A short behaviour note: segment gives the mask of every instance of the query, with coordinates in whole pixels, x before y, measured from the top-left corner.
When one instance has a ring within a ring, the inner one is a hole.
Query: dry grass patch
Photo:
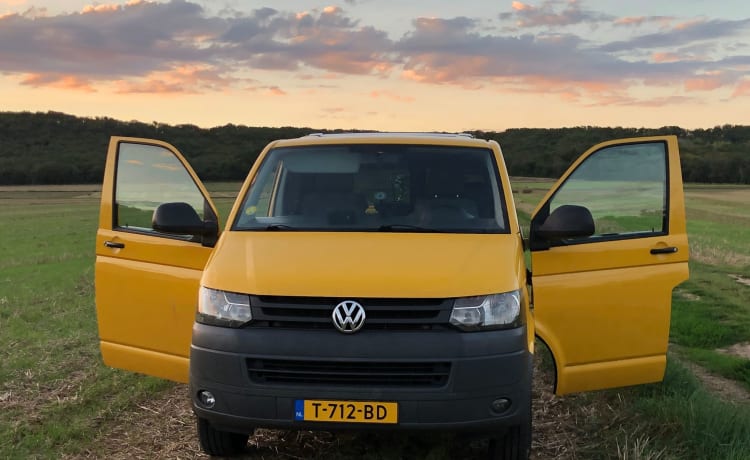
[[[531,458],[536,460],[605,458],[636,459],[660,459],[665,457],[652,454],[647,433],[629,432],[625,427],[629,420],[622,413],[625,402],[621,400],[608,401],[603,397],[580,396],[558,397],[551,393],[552,374],[537,358],[533,406],[534,430]],[[244,459],[310,459],[379,458],[479,459],[485,456],[486,442],[480,439],[437,433],[426,434],[382,433],[339,433],[271,430],[261,429],[251,436]],[[102,426],[95,441],[84,450],[67,458],[149,459],[153,458],[204,459],[208,457],[200,451],[195,431],[195,423],[185,385],[176,385],[167,391],[147,401],[141,401],[116,417],[117,423]]]
[[[718,352],[750,360],[750,342],[744,342],[735,344],[728,347],[717,349]]]
[[[728,276],[733,279],[738,283],[743,285],[750,286],[750,278],[746,278],[740,275],[734,274],[729,274]]]
[[[686,360],[681,360],[681,363],[688,368],[709,392],[725,402],[742,404],[746,403],[750,403],[750,392],[737,381],[722,377],[716,374],[710,372],[701,366]]]
[[[697,243],[692,243],[690,250],[690,256],[693,260],[710,265],[718,266],[725,265],[723,266],[742,267],[750,265],[750,255],[745,254],[705,244]],[[725,247],[731,247],[731,245],[726,245]]]

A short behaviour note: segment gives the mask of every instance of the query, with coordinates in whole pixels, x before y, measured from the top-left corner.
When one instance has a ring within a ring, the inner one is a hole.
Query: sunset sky
[[[750,124],[750,4],[745,0],[549,0],[545,1],[451,0],[344,0],[319,3],[308,0],[265,1],[225,0],[115,1],[111,3],[76,0],[0,0],[0,111],[56,111],[79,115],[211,127],[229,123],[257,126],[297,126],[412,131],[502,130],[517,127],[607,126],[652,127],[671,125],[694,128],[728,124]]]

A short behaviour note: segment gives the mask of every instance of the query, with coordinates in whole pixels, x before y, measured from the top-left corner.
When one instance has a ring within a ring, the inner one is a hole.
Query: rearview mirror
[[[218,234],[218,226],[216,222],[204,222],[192,206],[186,203],[180,202],[173,203],[164,203],[158,206],[154,211],[152,218],[152,228],[157,231],[167,233],[203,236]]]
[[[595,226],[592,214],[586,207],[575,205],[564,205],[555,209],[549,216],[542,225],[537,228],[535,232],[538,237],[548,241],[590,236],[595,233]]]

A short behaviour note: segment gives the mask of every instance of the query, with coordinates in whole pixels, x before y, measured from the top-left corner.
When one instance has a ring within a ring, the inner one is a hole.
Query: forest
[[[342,130],[325,130],[302,127],[251,127],[231,124],[210,128],[184,124],[174,126],[157,122],[121,121],[106,117],[85,118],[56,112],[0,112],[0,185],[84,184],[101,182],[109,137],[113,135],[152,138],[169,142],[179,149],[204,181],[238,181],[244,178],[262,149],[272,140],[302,136],[314,132],[342,132]],[[689,130],[674,126],[655,128],[598,127],[588,126],[549,129],[533,128],[515,128],[502,131],[471,131],[475,137],[496,140],[500,143],[511,175],[517,176],[553,178],[559,176],[574,159],[592,145],[610,139],[641,136],[674,134],[679,137],[683,175],[686,182],[750,184],[750,126],[724,125],[711,128]]]

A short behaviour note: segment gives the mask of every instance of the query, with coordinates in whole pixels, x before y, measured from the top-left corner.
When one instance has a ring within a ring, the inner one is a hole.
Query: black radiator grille
[[[333,385],[348,386],[390,386],[413,387],[438,387],[446,384],[450,375],[451,362],[380,362],[358,361],[316,361],[248,358],[247,362],[249,377],[253,382],[263,384]]]
[[[364,307],[366,314],[364,329],[429,330],[446,327],[449,323],[453,299],[408,299],[376,298],[348,299],[317,297],[251,296],[251,305],[253,317],[253,325],[257,327],[274,327],[320,329],[333,329],[332,314],[334,307],[343,300],[356,300]]]

